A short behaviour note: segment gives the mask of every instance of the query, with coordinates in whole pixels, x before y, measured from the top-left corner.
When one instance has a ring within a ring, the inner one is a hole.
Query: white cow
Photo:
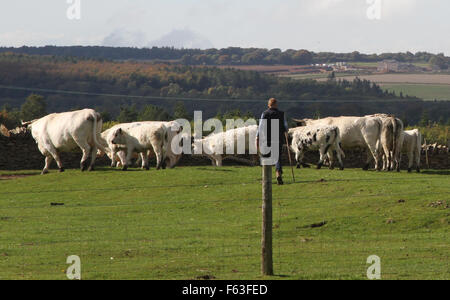
[[[413,162],[417,163],[416,164],[416,170],[419,174],[420,170],[421,156],[421,147],[422,137],[420,132],[418,129],[403,131],[403,142],[402,151],[406,153],[408,157],[409,161],[408,168],[408,172],[412,171]]]
[[[402,141],[403,137],[402,134],[404,126],[401,120],[392,115],[382,114],[375,114],[368,117],[377,117],[381,119],[382,125],[382,129],[380,139],[380,147],[382,151],[383,157],[383,170],[395,170],[400,171],[401,155]]]
[[[100,142],[109,151],[106,153],[112,162],[111,166],[114,167],[125,164],[126,155],[124,150],[126,150],[124,146],[120,145],[114,145],[106,141],[111,140],[111,136],[115,130],[121,128],[126,129],[144,124],[163,125],[167,129],[168,145],[165,155],[165,159],[162,165],[163,169],[167,166],[170,168],[174,168],[181,158],[183,154],[175,154],[171,146],[173,139],[184,129],[181,125],[174,121],[167,122],[151,121],[141,121],[143,122],[124,123],[116,125],[102,132]],[[140,153],[138,160],[142,160],[142,168],[146,168],[144,159],[143,158],[144,153]],[[152,153],[151,148],[146,154],[149,157]],[[98,155],[102,156],[105,154],[99,151]]]
[[[379,143],[382,127],[382,122],[380,118],[368,116],[362,117],[351,117],[344,116],[340,117],[329,117],[317,120],[310,119],[298,120],[294,120],[301,126],[320,126],[329,125],[338,127],[340,132],[342,149],[363,148],[367,148],[369,151],[368,156],[364,170],[367,170],[373,158],[375,161],[375,168],[379,169],[381,165],[380,164],[378,155]]]
[[[88,170],[93,170],[98,148],[104,151],[103,147],[98,141],[102,126],[102,120],[100,114],[91,109],[86,109],[77,111],[51,114],[39,119],[30,122],[22,123],[31,129],[32,135],[38,145],[39,150],[45,157],[45,166],[41,174],[47,174],[51,163],[54,158],[61,172],[65,171],[59,156],[59,152],[68,152],[80,147],[83,153],[80,166],[82,171],[86,171],[86,162],[91,155],[91,161]]]
[[[245,154],[238,152],[243,152],[252,154],[256,154],[256,137],[258,129],[258,125],[252,125],[250,126],[237,128],[220,133],[212,134],[202,139],[194,141],[193,148],[194,154],[199,153],[199,146],[203,144],[203,150],[202,154],[210,158],[214,166],[222,166],[222,162],[225,156],[232,156],[236,154]],[[232,150],[234,153],[227,153],[227,148]]]
[[[297,163],[297,167],[298,169],[303,162],[304,153],[308,150],[312,150],[319,149],[320,159],[317,168],[320,169],[323,165],[327,153],[330,159],[330,168],[333,169],[333,150],[335,150],[340,164],[340,169],[343,170],[344,166],[342,159],[345,155],[341,147],[340,132],[338,126],[304,126],[295,128],[289,130],[289,133],[292,138],[291,147],[294,152]]]
[[[117,127],[110,131],[107,137],[108,148],[110,149],[110,158],[114,158],[117,152],[115,151],[124,151],[126,154],[126,158],[123,164],[123,170],[127,170],[134,152],[140,153],[141,155],[143,165],[148,171],[148,151],[152,149],[156,155],[157,163],[156,167],[159,171],[165,158],[165,154],[168,144],[168,135],[167,128],[162,124],[136,123],[134,124],[126,124],[123,126],[118,125]]]

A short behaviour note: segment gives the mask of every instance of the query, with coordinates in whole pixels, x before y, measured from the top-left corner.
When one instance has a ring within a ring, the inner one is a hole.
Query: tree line
[[[295,80],[251,71],[143,62],[122,62],[75,58],[71,57],[16,54],[0,54],[0,85],[12,87],[12,89],[0,88],[0,105],[16,124],[21,119],[28,121],[38,116],[26,114],[30,110],[23,106],[33,90],[45,99],[45,112],[61,112],[89,107],[101,112],[106,120],[120,120],[169,119],[179,115],[192,115],[193,110],[202,110],[205,118],[228,114],[234,111],[236,115],[257,116],[265,109],[267,98],[276,97],[281,101],[290,100],[282,106],[292,117],[310,117],[338,115],[360,115],[383,112],[397,114],[408,120],[410,124],[416,124],[425,110],[428,114],[430,120],[437,121],[450,115],[449,102],[425,102],[415,98],[388,92],[370,81],[357,79],[349,81],[332,78],[324,82],[309,80]],[[40,102],[33,95],[31,103]],[[21,90],[13,87],[32,88],[30,90]],[[353,99],[355,103],[342,102]],[[330,103],[320,103],[321,99]],[[381,103],[375,101],[389,101]],[[183,107],[178,103],[182,101]]]
[[[187,65],[302,65],[322,63],[349,62],[376,62],[387,59],[394,59],[401,62],[410,63],[427,63],[446,70],[450,65],[450,58],[441,53],[435,54],[424,52],[385,53],[381,54],[366,54],[356,51],[349,53],[315,52],[302,49],[298,50],[290,49],[283,51],[279,49],[249,48],[231,47],[220,49],[178,49],[171,47],[135,48],[131,47],[76,46],[58,46],[30,47],[24,46],[19,48],[9,47],[0,47],[0,53],[12,53],[34,55],[44,55],[95,59],[102,60],[152,60],[173,61]]]
[[[212,67],[198,67],[177,65],[129,62],[118,62],[77,59],[67,61],[57,57],[19,55],[15,54],[0,54],[0,84],[5,85],[11,85],[32,88],[43,88],[47,89],[76,91],[90,93],[119,94],[137,96],[203,98],[224,99],[266,99],[272,97],[300,100],[323,100],[356,99],[360,100],[375,99],[401,99],[395,93],[382,90],[380,86],[367,80],[356,79],[352,81],[331,79],[326,82],[320,82],[313,80],[296,80],[268,75],[253,71],[245,71],[233,69],[223,69]],[[0,93],[4,97],[13,97],[18,92],[2,89]]]

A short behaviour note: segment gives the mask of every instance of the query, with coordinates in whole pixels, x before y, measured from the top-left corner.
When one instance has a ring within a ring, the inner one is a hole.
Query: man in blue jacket
[[[267,137],[267,145],[269,148],[273,144],[279,146],[278,158],[275,158],[276,162],[276,169],[277,185],[283,185],[283,178],[282,180],[283,171],[281,161],[282,148],[286,140],[285,135],[288,131],[288,126],[287,122],[285,118],[284,112],[278,110],[278,102],[275,98],[271,98],[268,103],[268,109],[262,113],[258,131],[257,136],[257,145],[259,148],[259,137],[263,136]],[[272,132],[271,128],[272,120],[278,120],[279,124],[279,132],[277,136],[272,137]],[[268,120],[265,122],[261,121],[263,120]]]

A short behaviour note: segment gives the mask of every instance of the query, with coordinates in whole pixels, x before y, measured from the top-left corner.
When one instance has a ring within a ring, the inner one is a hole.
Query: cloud
[[[64,39],[65,35],[63,34],[53,34],[39,33],[27,31],[17,30],[17,31],[2,33],[0,35],[1,46],[7,46],[20,47],[26,45],[30,45],[41,46],[46,45],[57,44]]]
[[[156,40],[150,42],[148,45],[150,47],[156,46],[157,47],[164,47],[187,48],[195,48],[206,49],[214,47],[212,43],[206,38],[188,29],[176,29]]]
[[[147,41],[146,34],[140,31],[133,31],[121,28],[115,30],[103,39],[102,46],[121,47],[142,47],[146,45]]]
[[[381,4],[382,6],[382,12],[383,16],[389,17],[402,16],[412,14],[417,15],[416,9],[418,4],[417,0],[382,0]]]
[[[344,2],[344,0],[316,0],[311,2],[310,7],[313,10],[321,11],[323,10],[327,10],[331,9]]]

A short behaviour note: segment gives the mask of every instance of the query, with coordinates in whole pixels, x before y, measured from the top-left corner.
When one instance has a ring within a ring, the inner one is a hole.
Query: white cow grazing
[[[141,122],[125,123],[116,125],[102,132],[100,141],[109,152],[106,153],[112,161],[112,167],[118,166],[119,164],[123,166],[125,163],[125,154],[124,150],[126,150],[124,146],[118,145],[108,144],[107,140],[111,140],[111,136],[115,130],[119,128],[126,129],[144,124],[162,125],[166,127],[168,139],[167,138],[168,146],[165,155],[166,158],[162,165],[163,168],[167,167],[174,168],[181,158],[183,154],[175,155],[171,146],[173,139],[184,129],[181,125],[174,121],[167,122],[151,121],[143,121]],[[145,159],[143,159],[144,153],[140,153],[139,159],[142,161],[142,168],[146,168],[145,163]],[[149,156],[153,153],[149,150],[146,155]],[[103,156],[105,153],[99,153],[99,156]]]
[[[413,162],[415,161],[416,165],[416,170],[419,174],[420,170],[421,154],[421,147],[422,137],[420,132],[418,129],[403,131],[403,144],[402,151],[406,153],[408,157],[409,161],[408,168],[408,172],[412,171]]]
[[[249,154],[256,154],[256,137],[258,129],[258,125],[252,125],[250,126],[237,128],[220,133],[212,134],[200,140],[195,140],[193,146],[194,155],[199,152],[198,146],[203,144],[203,154],[210,158],[215,166],[222,166],[222,161],[225,156],[232,156],[236,154],[245,154],[243,153],[238,153],[240,150],[246,153],[255,151]],[[233,153],[227,153],[227,148],[233,150]],[[243,142],[246,145],[240,145],[241,148],[238,149],[239,144]]]
[[[86,162],[91,155],[91,162],[89,166],[89,171],[92,171],[95,163],[97,148],[104,150],[102,145],[97,140],[100,134],[102,126],[102,120],[100,114],[91,109],[86,109],[77,111],[51,114],[39,119],[24,124],[28,125],[41,153],[46,157],[45,164],[42,174],[47,174],[51,163],[54,158],[61,172],[65,171],[59,156],[59,152],[68,152],[80,147],[83,154],[81,161],[81,170],[86,171]]]
[[[308,150],[312,150],[319,149],[320,159],[317,168],[320,169],[323,165],[327,153],[330,159],[330,168],[333,169],[333,150],[335,150],[337,155],[341,170],[345,169],[342,159],[345,155],[341,147],[340,132],[338,126],[304,126],[295,128],[289,130],[289,133],[292,137],[291,149],[294,151],[298,169],[303,162],[304,153]]]
[[[107,141],[112,152],[110,157],[114,158],[117,150],[121,150],[126,152],[126,159],[123,165],[123,170],[127,170],[134,152],[140,153],[143,161],[143,165],[147,169],[149,169],[147,152],[152,149],[156,155],[157,163],[156,169],[160,169],[164,160],[166,149],[168,145],[168,137],[167,128],[162,124],[157,124],[142,123],[133,125],[119,126],[109,133]]]
[[[310,119],[296,120],[299,125],[308,126],[306,125],[319,126],[329,125],[336,126],[339,128],[341,139],[342,149],[363,148],[369,149],[368,156],[364,170],[367,170],[373,158],[375,161],[375,168],[378,169],[381,167],[378,156],[379,142],[381,133],[382,125],[380,118],[368,116],[364,117],[329,117],[317,120]]]

